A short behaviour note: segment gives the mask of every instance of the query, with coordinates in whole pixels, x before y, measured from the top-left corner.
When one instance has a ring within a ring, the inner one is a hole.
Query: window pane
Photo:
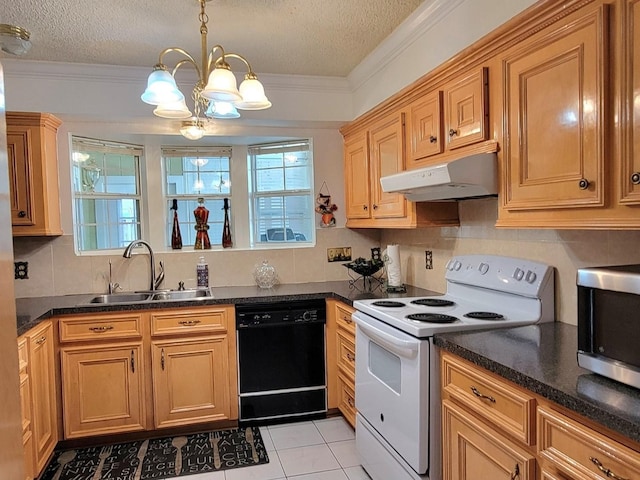
[[[201,156],[165,157],[166,195],[222,195],[229,196],[231,192],[230,167],[230,157],[199,155]]]
[[[256,170],[256,186],[257,192],[264,192],[281,191],[285,189],[284,177],[282,169],[268,169],[264,170]]]
[[[139,203],[137,199],[96,199],[78,198],[75,206],[76,214],[76,242],[80,250],[90,250],[124,248],[127,244],[140,237]]]

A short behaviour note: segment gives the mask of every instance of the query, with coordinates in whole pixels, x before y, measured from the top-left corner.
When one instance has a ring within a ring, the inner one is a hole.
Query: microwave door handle
[[[365,335],[390,351],[400,356],[407,358],[411,358],[415,357],[418,351],[418,342],[409,340],[401,340],[361,321],[356,321],[358,327],[362,330]]]

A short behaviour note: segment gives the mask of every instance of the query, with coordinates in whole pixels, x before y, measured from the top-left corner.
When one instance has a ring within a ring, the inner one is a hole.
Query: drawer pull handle
[[[37,340],[34,342],[38,345],[40,345],[46,341],[46,336],[43,336],[41,337]]]
[[[161,351],[161,368],[164,372],[165,368],[165,355],[164,348],[162,348]]]
[[[103,326],[93,327],[89,327],[89,330],[96,333],[100,333],[108,331],[113,329],[114,327],[110,325],[108,326]]]
[[[513,472],[510,477],[510,480],[516,480],[520,475],[519,469],[519,465],[517,464],[516,464]]]
[[[608,477],[613,479],[616,480],[628,480],[627,478],[623,477],[617,475],[609,469],[605,467],[604,466],[598,459],[594,457],[590,457],[591,462],[596,465],[598,469]]]
[[[347,316],[343,316],[342,319],[345,322],[349,324],[352,324],[353,322],[351,318]]]
[[[355,405],[353,399],[350,397],[348,397],[347,400],[348,405],[352,408],[355,408]]]
[[[201,323],[201,320],[184,320],[177,322],[181,325],[186,326],[192,326]]]
[[[479,398],[487,400],[491,402],[491,403],[495,403],[496,401],[494,397],[483,394],[479,392],[477,388],[473,386],[471,386],[471,390],[473,394]]]
[[[349,361],[353,362],[355,361],[355,357],[351,353],[347,353],[346,356]]]
[[[135,361],[134,350],[131,350],[130,360],[131,372],[134,373],[135,373]]]

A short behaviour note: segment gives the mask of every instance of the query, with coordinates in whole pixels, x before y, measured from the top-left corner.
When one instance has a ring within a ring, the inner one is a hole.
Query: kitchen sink
[[[196,289],[188,289],[186,290],[165,290],[154,292],[149,291],[145,292],[119,293],[98,295],[90,300],[88,304],[121,304],[147,302],[160,301],[175,301],[202,300],[212,297],[210,290]]]
[[[187,290],[177,290],[163,291],[156,293],[152,296],[152,300],[157,301],[182,300],[192,300],[203,299],[212,297],[210,290],[198,289],[189,289]]]
[[[146,301],[151,299],[151,295],[147,293],[117,293],[113,294],[105,294],[97,296],[91,299],[89,303],[96,304],[113,304],[130,303]]]

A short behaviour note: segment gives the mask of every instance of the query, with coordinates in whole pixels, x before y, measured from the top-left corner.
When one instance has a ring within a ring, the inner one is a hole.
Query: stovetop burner
[[[441,307],[454,306],[455,302],[448,300],[432,298],[420,298],[422,299],[417,299],[410,302],[410,303],[423,306],[436,307]]]
[[[437,323],[441,324],[446,323],[453,323],[459,320],[457,318],[449,315],[429,313],[417,313],[415,314],[410,314],[406,316],[407,319],[431,323]]]
[[[475,311],[473,312],[469,312],[463,316],[469,318],[483,320],[503,320],[504,316],[500,314],[492,312]]]
[[[395,308],[400,308],[405,306],[405,304],[401,302],[396,301],[384,300],[379,300],[381,301],[376,301],[372,303],[372,305],[380,307]]]

